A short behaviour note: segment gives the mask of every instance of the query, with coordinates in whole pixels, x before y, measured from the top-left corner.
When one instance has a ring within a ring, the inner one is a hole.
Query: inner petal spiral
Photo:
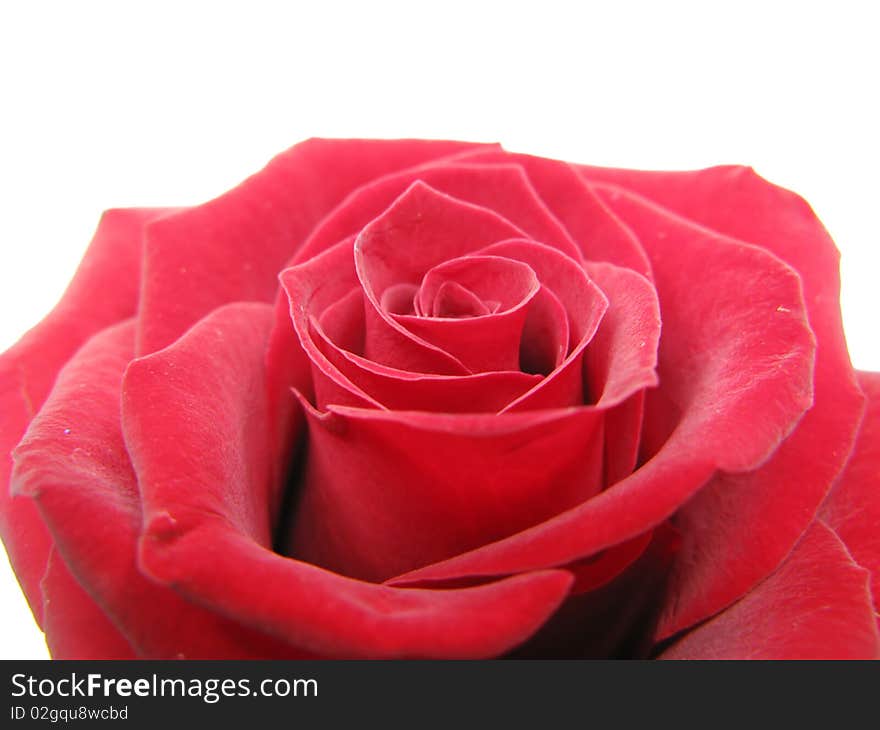
[[[415,299],[415,315],[393,315],[393,319],[419,338],[454,356],[472,372],[518,370],[520,343],[532,300],[541,288],[533,269],[520,261],[494,256],[466,256],[439,264],[426,273]],[[464,316],[444,316],[450,306],[464,312]]]
[[[512,259],[496,256],[465,256],[438,264],[426,273],[415,299],[415,312],[427,317],[448,318],[443,312],[445,307],[450,305],[474,312],[465,316],[487,315],[496,311],[506,311],[523,304],[535,294],[540,285],[533,270],[524,263]]]

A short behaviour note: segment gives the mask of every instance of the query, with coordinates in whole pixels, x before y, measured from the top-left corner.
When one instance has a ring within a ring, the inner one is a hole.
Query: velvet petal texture
[[[631,201],[633,195],[620,193],[623,188],[637,192],[698,223],[768,250],[793,267],[800,276],[809,322],[818,342],[814,374],[814,404],[790,439],[785,442],[765,467],[740,478],[721,477],[706,488],[681,516],[684,539],[682,551],[688,557],[678,562],[672,592],[674,598],[659,630],[665,636],[705,618],[737,598],[776,567],[806,529],[848,457],[863,405],[844,342],[839,307],[838,251],[808,205],[795,194],[768,183],[747,168],[721,167],[686,173],[652,173],[584,168],[585,178],[618,184],[605,195]],[[638,221],[615,205],[615,211],[629,224],[636,227]],[[810,470],[803,470],[804,454],[810,454]],[[781,315],[787,316],[785,304],[779,303]]]
[[[566,594],[573,578],[564,571],[535,572],[475,588],[445,591],[399,589],[359,582],[273,552],[268,528],[272,518],[266,510],[270,461],[279,455],[266,452],[276,440],[266,436],[279,425],[267,421],[263,353],[271,319],[270,308],[252,304],[233,304],[216,310],[169,348],[131,363],[124,382],[123,420],[126,443],[140,479],[146,526],[140,545],[141,566],[149,574],[192,600],[295,645],[329,656],[412,657],[487,657],[503,652],[525,640],[556,610]]]
[[[169,209],[116,209],[104,214],[84,258],[64,296],[48,316],[0,357],[0,450],[5,455],[0,462],[0,531],[11,562],[36,618],[40,621],[42,600],[39,583],[45,571],[52,540],[44,527],[35,507],[29,500],[12,496],[7,488],[12,464],[8,456],[47,397],[59,370],[85,340],[102,329],[134,315],[137,304],[142,248],[142,229],[147,222],[173,211]]]
[[[846,545],[856,562],[868,570],[872,576],[871,584],[875,606],[880,620],[880,498],[880,392],[880,373],[858,372],[859,384],[867,398],[867,406],[852,456],[823,508],[822,517],[837,533]]]
[[[154,584],[141,573],[135,560],[142,519],[138,485],[124,447],[120,427],[120,389],[124,371],[134,352],[134,322],[130,321],[102,331],[83,346],[62,371],[49,399],[32,423],[15,454],[14,484],[16,491],[34,497],[57,545],[54,561],[64,561],[74,576],[68,576],[64,564],[51,567],[43,581],[47,610],[46,636],[54,655],[84,655],[92,651],[84,636],[75,646],[67,634],[73,624],[114,627],[109,636],[119,633],[137,656],[151,658],[295,657],[294,648],[270,644],[266,638],[185,602],[172,591]],[[89,404],[88,418],[83,417],[82,407]]]
[[[660,658],[669,659],[876,659],[880,649],[876,623],[869,593],[867,572],[855,564],[843,544],[831,529],[818,520],[810,526],[793,551],[776,571],[747,595],[714,618],[694,629],[670,647]]]

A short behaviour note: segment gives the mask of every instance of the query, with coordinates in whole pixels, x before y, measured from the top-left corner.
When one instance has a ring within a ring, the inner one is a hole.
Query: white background
[[[880,205],[877,85],[880,55],[870,2],[761,2],[715,3],[551,2],[335,3],[324,0],[304,3],[62,2],[0,2],[0,350],[45,315],[67,283],[103,209],[118,206],[197,203],[224,191],[290,145],[308,136],[423,137],[499,141],[512,150],[618,167],[688,168],[742,162],[808,198],[842,250],[844,320],[854,365],[880,371],[876,316],[880,309],[877,215]],[[4,559],[0,556],[0,658],[42,657],[47,652]]]

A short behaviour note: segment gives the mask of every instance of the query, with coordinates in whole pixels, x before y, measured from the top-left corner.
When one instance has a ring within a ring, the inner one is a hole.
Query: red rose
[[[228,194],[193,209],[108,211],[70,288],[56,309],[2,358],[2,448],[11,453],[11,490],[0,498],[1,532],[16,571],[55,657],[489,657],[494,656],[875,657],[879,639],[869,580],[880,564],[878,483],[880,375],[852,371],[839,320],[837,252],[805,202],[740,167],[667,174],[590,168],[456,142],[311,140],[295,147]]]

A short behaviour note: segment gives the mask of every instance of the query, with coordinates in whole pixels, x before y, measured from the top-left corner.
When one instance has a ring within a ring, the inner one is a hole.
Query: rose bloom
[[[876,572],[880,566],[880,375],[852,370],[839,319],[838,251],[805,201],[738,166],[690,172],[646,172],[588,167],[506,152],[497,146],[454,142],[315,139],[296,145],[228,194],[192,208],[111,210],[104,215],[79,271],[56,309],[1,357],[2,447],[5,452],[0,528],[16,573],[55,658],[485,658],[492,657],[873,658],[878,653]]]

